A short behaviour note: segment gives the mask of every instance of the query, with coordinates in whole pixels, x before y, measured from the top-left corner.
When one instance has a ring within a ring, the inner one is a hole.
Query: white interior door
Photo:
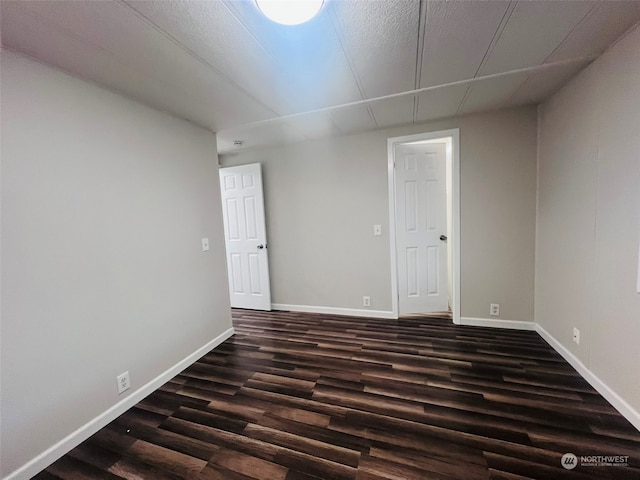
[[[448,311],[447,230],[446,183],[446,145],[442,143],[428,143],[426,144],[397,144],[394,151],[395,162],[396,235],[397,249],[399,314]]]
[[[261,164],[251,164],[242,166],[223,168],[219,170],[222,201],[231,306],[237,308],[243,308],[261,310],[271,310],[271,304],[265,219],[261,170]]]

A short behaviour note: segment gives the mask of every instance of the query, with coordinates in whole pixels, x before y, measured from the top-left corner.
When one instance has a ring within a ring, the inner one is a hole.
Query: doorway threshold
[[[454,319],[451,311],[443,311],[441,312],[419,313],[404,314],[400,316],[400,319],[406,319],[411,320],[409,319],[432,318],[440,318],[450,320]]]

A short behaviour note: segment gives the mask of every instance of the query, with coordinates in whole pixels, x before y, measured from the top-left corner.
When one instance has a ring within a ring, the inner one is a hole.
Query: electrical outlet
[[[130,381],[129,372],[127,371],[116,377],[118,378],[117,379],[118,394],[121,394],[130,388]]]
[[[572,338],[573,342],[579,345],[580,343],[580,330],[574,327],[573,330],[573,336]]]
[[[363,296],[363,306],[368,307],[372,306],[371,305],[371,298],[368,296]]]
[[[498,304],[490,304],[490,316],[499,316],[500,305]]]

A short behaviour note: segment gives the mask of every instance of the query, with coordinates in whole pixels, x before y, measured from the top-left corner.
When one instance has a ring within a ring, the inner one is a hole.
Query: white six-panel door
[[[266,233],[261,168],[259,163],[234,167],[221,168],[219,172],[222,202],[231,307],[261,310],[271,310],[271,305]]]
[[[396,243],[397,249],[399,314],[436,312],[448,310],[448,284],[446,236],[447,232],[446,193],[446,145],[441,143],[431,144],[400,144],[395,146]]]

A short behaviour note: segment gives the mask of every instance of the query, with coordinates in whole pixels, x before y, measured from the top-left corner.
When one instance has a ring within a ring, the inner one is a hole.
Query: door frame
[[[398,269],[397,262],[395,168],[394,150],[396,145],[406,143],[413,143],[432,140],[449,138],[451,142],[451,149],[447,149],[447,162],[450,166],[451,176],[451,184],[447,191],[447,195],[451,202],[451,218],[446,218],[451,227],[451,236],[449,240],[452,250],[452,268],[448,273],[452,284],[451,301],[453,324],[460,324],[460,188],[460,152],[459,128],[451,129],[390,138],[387,139],[388,155],[388,187],[389,209],[389,229],[391,272],[392,311],[396,319],[399,317]]]

